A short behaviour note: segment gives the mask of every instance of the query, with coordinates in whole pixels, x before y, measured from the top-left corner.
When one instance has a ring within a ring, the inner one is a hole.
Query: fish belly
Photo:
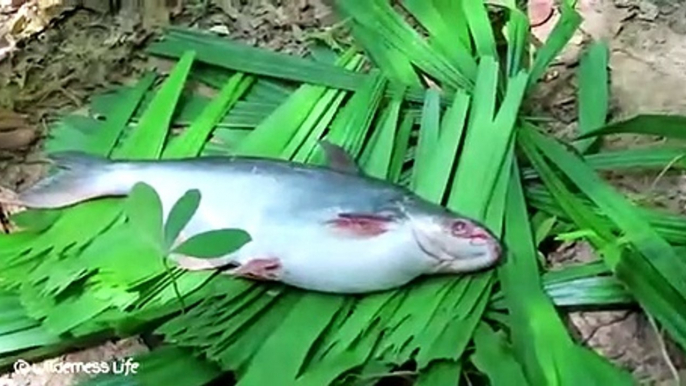
[[[159,174],[153,178],[146,179],[160,194],[165,217],[175,202],[189,189],[198,189],[201,194],[200,206],[180,237],[187,238],[199,233],[222,228],[238,228],[248,232],[252,240],[237,251],[226,256],[242,265],[253,259],[278,258],[282,267],[280,281],[286,284],[309,290],[334,293],[361,293],[383,290],[400,286],[414,279],[427,270],[429,263],[415,242],[409,225],[401,224],[381,235],[366,237],[343,235],[323,224],[348,208],[318,206],[313,201],[311,206],[295,207],[287,205],[296,199],[285,185],[274,180],[254,177],[230,176],[223,179],[202,177],[202,173],[181,177],[177,174],[175,179],[161,178]]]
[[[364,293],[389,289],[403,285],[426,272],[430,263],[415,243],[411,232],[403,227],[393,230],[381,235],[367,238],[354,238],[342,236],[319,224],[301,224],[298,228],[286,229],[277,229],[257,235],[251,245],[242,250],[239,259],[242,264],[255,257],[278,257],[282,266],[280,281],[290,285],[310,290],[334,293]]]
[[[194,173],[181,173],[177,172],[166,177],[163,172],[156,175],[145,174],[135,179],[149,184],[158,192],[161,201],[163,217],[167,218],[176,202],[189,190],[198,190],[200,194],[200,202],[197,210],[187,225],[182,231],[181,238],[187,238],[207,231],[225,228],[239,228],[251,233],[258,231],[269,221],[268,214],[272,210],[274,217],[281,215],[273,209],[278,203],[278,197],[285,198],[284,192],[276,190],[274,186],[259,187],[261,181],[256,181],[241,175],[196,172]]]

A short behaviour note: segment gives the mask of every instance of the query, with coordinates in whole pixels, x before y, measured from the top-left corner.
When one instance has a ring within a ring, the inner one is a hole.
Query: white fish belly
[[[237,228],[242,229],[252,234],[257,232],[269,222],[268,213],[279,204],[278,187],[275,182],[264,178],[258,181],[240,176],[234,176],[227,178],[210,174],[198,173],[176,172],[157,172],[128,177],[144,181],[152,186],[159,194],[165,219],[169,216],[173,206],[188,190],[197,189],[201,195],[200,204],[196,212],[182,232],[181,237],[188,238],[194,235],[208,231],[224,228]],[[263,184],[263,189],[254,189],[255,184]]]
[[[282,264],[281,281],[287,284],[306,289],[326,292],[343,293],[359,293],[389,289],[402,285],[414,279],[427,270],[430,263],[416,244],[410,231],[404,227],[378,236],[367,238],[357,238],[340,235],[330,229],[322,226],[299,224],[298,229],[284,230],[273,229],[274,234],[259,234],[251,245],[242,250],[239,258],[243,263],[256,255],[279,258]]]

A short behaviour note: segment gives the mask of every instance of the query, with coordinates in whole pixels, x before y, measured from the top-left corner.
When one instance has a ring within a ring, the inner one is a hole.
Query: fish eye
[[[468,225],[466,221],[460,220],[458,220],[452,223],[451,230],[452,234],[456,236],[460,236],[464,234],[468,228]]]

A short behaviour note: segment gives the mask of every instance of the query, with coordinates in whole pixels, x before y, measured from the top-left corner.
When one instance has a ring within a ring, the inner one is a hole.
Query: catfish
[[[421,198],[409,190],[384,180],[364,175],[342,147],[322,140],[321,145],[329,164],[322,166],[267,158],[228,156],[161,160],[111,160],[77,152],[55,153],[51,158],[58,170],[18,195],[19,204],[29,208],[60,208],[99,198],[127,196],[138,182],[143,182],[154,188],[160,197],[165,218],[176,201],[190,189],[198,189],[201,194],[200,206],[180,235],[177,244],[199,233],[226,228],[243,229],[252,239],[237,250],[225,256],[210,258],[173,255],[172,259],[182,268],[189,270],[217,270],[224,274],[253,280],[278,282],[306,290],[342,294],[357,294],[388,290],[403,286],[422,275],[464,274],[493,267],[500,259],[504,247],[488,228],[479,222]]]

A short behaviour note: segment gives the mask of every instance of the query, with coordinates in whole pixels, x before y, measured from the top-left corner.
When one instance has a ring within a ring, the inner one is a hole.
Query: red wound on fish
[[[337,219],[328,221],[327,224],[334,226],[336,229],[344,231],[355,236],[368,237],[376,236],[385,233],[388,229],[389,224],[394,220],[389,217],[371,214],[353,213],[340,213]]]

